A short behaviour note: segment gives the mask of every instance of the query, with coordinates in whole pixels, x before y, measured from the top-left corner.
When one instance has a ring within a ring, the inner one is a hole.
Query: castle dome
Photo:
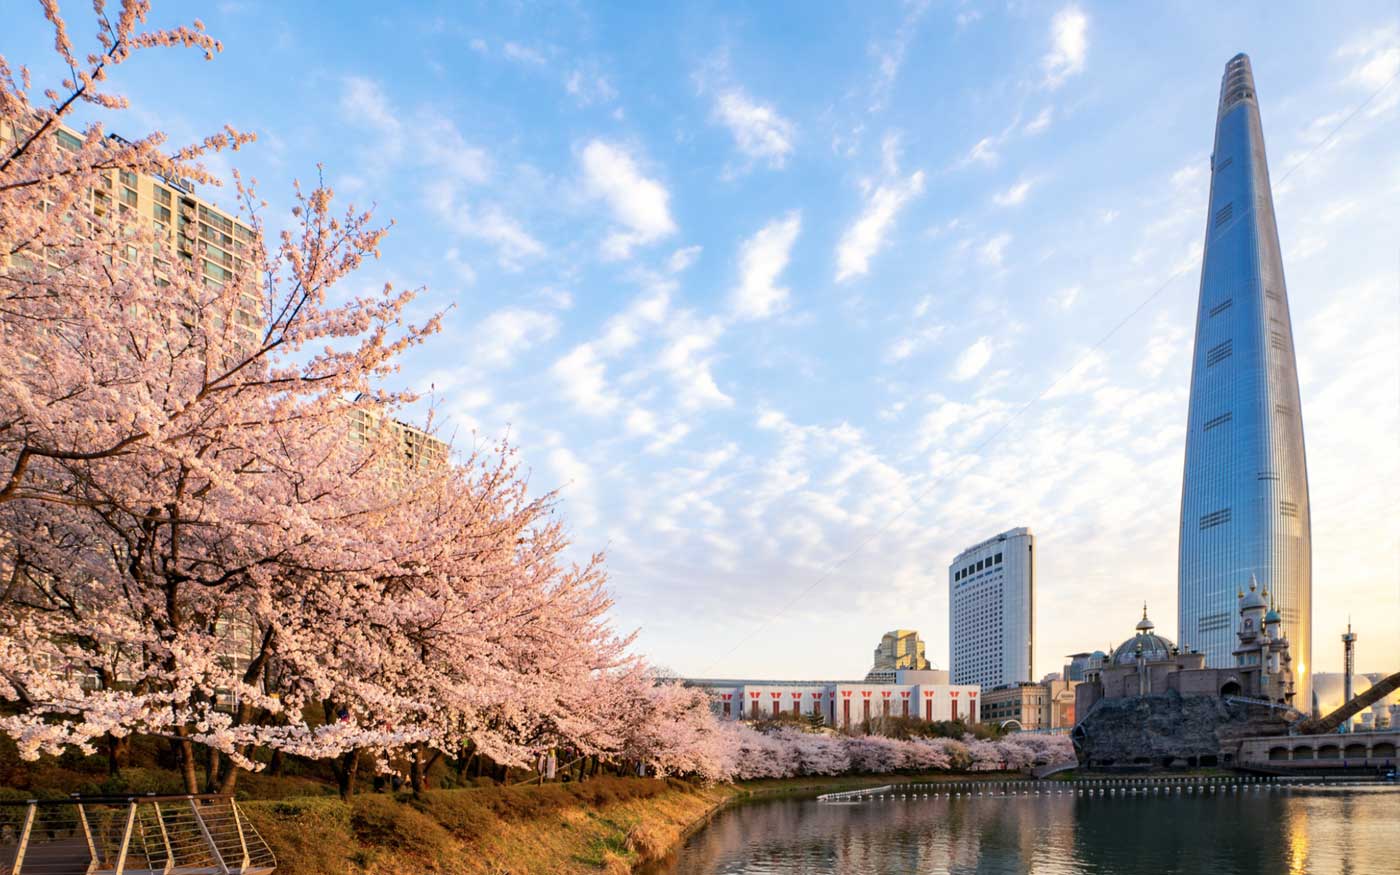
[[[1146,606],[1144,603],[1143,616],[1136,626],[1136,634],[1113,649],[1109,662],[1114,665],[1136,665],[1139,653],[1145,661],[1150,662],[1170,659],[1176,649],[1174,643],[1169,639],[1154,632],[1155,626],[1147,616]]]
[[[1238,609],[1242,611],[1252,609],[1267,609],[1268,605],[1263,596],[1259,591],[1257,580],[1252,574],[1249,591],[1243,594]]]

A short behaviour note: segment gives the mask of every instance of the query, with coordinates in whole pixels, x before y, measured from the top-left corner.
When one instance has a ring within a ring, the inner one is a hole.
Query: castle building
[[[1157,633],[1144,605],[1143,616],[1136,626],[1134,635],[1105,654],[1102,650],[1091,654],[1084,681],[1075,688],[1075,712],[1082,719],[1099,700],[1135,697],[1174,692],[1184,696],[1237,696],[1290,706],[1294,695],[1292,658],[1279,611],[1268,603],[1268,595],[1252,576],[1248,592],[1240,591],[1237,596],[1236,647],[1233,652],[1234,664],[1228,667],[1207,667],[1206,655],[1197,651],[1183,652],[1169,639]]]

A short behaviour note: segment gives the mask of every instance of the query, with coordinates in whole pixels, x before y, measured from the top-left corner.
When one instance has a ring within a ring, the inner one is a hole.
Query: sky
[[[1343,626],[1355,624],[1360,671],[1400,670],[1400,39],[1400,4],[946,3],[579,4],[367,3],[158,3],[153,23],[176,24],[198,14],[225,48],[210,64],[188,51],[149,51],[120,68],[113,82],[133,103],[113,129],[130,137],[160,128],[181,144],[230,125],[258,133],[258,143],[209,167],[256,177],[273,225],[291,209],[291,182],[324,175],[338,195],[396,222],[380,257],[345,290],[423,286],[416,314],[447,310],[443,332],[404,361],[402,384],[431,394],[440,431],[462,449],[509,437],[539,492],[556,489],[579,556],[606,550],[618,629],[639,629],[638,650],[682,676],[860,678],[885,630],[919,629],[935,666],[947,667],[947,566],[963,547],[1021,525],[1037,534],[1036,676],[1061,669],[1065,655],[1129,637],[1145,603],[1160,632],[1175,637],[1177,537],[1187,399],[1215,111],[1224,63],[1239,50],[1251,54],[1267,143],[1298,355],[1311,490],[1316,670],[1339,670]],[[57,75],[40,6],[12,0],[0,52],[47,83]],[[75,39],[94,32],[82,3],[67,10]],[[227,190],[200,193],[231,206]]]

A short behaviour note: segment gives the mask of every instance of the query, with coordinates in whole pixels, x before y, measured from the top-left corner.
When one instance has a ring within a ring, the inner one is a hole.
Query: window
[[[134,189],[138,187],[136,174],[128,170],[118,170],[118,176],[122,183]]]
[[[61,148],[72,151],[78,150],[82,144],[82,140],[66,131],[60,129],[56,133],[56,137]]]
[[[153,187],[153,190],[156,201],[167,206],[171,205],[171,194],[169,190],[157,185]]]
[[[1298,507],[1296,503],[1291,501],[1280,500],[1280,513],[1284,516],[1295,518],[1298,516]]]
[[[124,187],[120,189],[120,196],[121,202],[130,206],[136,206],[138,203],[137,191]]]
[[[1270,331],[1270,344],[1273,349],[1283,351],[1287,348],[1284,338],[1281,332],[1275,331]]]
[[[1215,226],[1218,228],[1230,221],[1233,211],[1233,204],[1228,202],[1225,206],[1216,211],[1214,222]]]
[[[1225,524],[1231,521],[1231,508],[1225,508],[1201,516],[1199,522],[1199,529],[1203,530]]]
[[[1214,317],[1228,310],[1232,305],[1232,299],[1227,299],[1209,310],[1209,317]]]
[[[984,566],[984,560],[979,560],[976,564],[975,568],[979,571],[983,570]]]
[[[155,220],[166,225],[170,223],[172,214],[170,208],[157,204],[153,204],[152,209],[152,213]]]
[[[1202,430],[1207,431],[1229,423],[1232,419],[1232,412],[1227,412],[1219,415],[1205,422]]]
[[[1003,560],[1003,554],[999,553],[995,555],[994,560],[995,564],[1002,564]]]
[[[1206,359],[1206,363],[1207,367],[1212,367],[1228,358],[1232,355],[1232,340],[1227,340],[1207,350]]]
[[[1232,161],[1232,157],[1227,157],[1214,167],[1215,171],[1218,172],[1231,165]]]
[[[727,717],[731,717],[731,702],[725,701],[722,706],[722,710],[723,716]]]

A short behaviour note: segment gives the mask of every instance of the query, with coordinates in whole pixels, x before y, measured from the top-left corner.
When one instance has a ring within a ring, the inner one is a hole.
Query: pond
[[[1233,875],[1248,873],[1400,873],[1400,788],[1395,785],[1305,785],[1240,784],[1206,788],[1145,787],[1128,792],[1085,793],[1048,787],[1039,796],[988,787],[983,794],[899,798],[898,792],[864,800],[825,802],[807,798],[757,801],[725,809],[654,871],[658,875],[890,875],[896,873],[1029,873],[1060,875],[1134,872]]]

